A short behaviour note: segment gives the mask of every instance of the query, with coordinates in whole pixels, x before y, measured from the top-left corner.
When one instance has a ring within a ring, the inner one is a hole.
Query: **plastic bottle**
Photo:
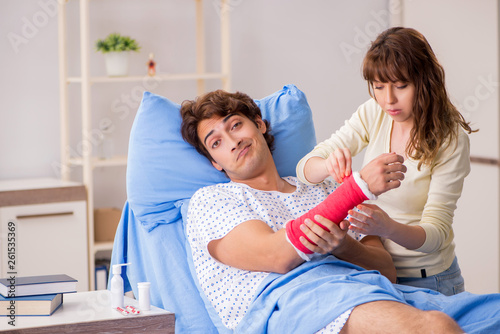
[[[150,282],[139,282],[138,285],[139,309],[142,311],[149,311],[150,309]]]
[[[121,276],[121,267],[128,265],[131,263],[126,263],[124,264],[115,264],[112,268],[113,276],[111,280],[111,305],[112,309],[116,309],[117,307],[124,308],[124,284],[123,279]]]

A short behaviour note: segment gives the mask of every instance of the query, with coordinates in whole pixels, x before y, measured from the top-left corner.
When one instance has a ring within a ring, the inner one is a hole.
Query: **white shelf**
[[[94,242],[94,180],[93,173],[95,168],[103,168],[127,165],[127,156],[115,156],[109,159],[101,159],[92,155],[96,154],[91,147],[83,153],[81,157],[71,157],[68,149],[70,145],[69,113],[69,83],[76,83],[80,85],[81,109],[81,137],[85,138],[86,134],[91,133],[92,127],[92,84],[106,84],[127,83],[153,81],[159,82],[178,81],[194,81],[199,95],[205,93],[205,80],[219,79],[222,83],[221,88],[228,91],[230,86],[229,11],[229,0],[220,0],[220,11],[221,63],[220,72],[207,72],[205,65],[206,56],[205,51],[205,32],[203,0],[194,0],[196,15],[194,24],[196,28],[196,62],[195,73],[158,73],[154,76],[140,75],[133,75],[120,77],[94,76],[90,75],[90,56],[93,51],[91,47],[90,18],[90,0],[79,0],[80,73],[76,76],[69,76],[67,69],[68,60],[67,53],[66,1],[58,1],[58,12],[60,105],[61,113],[60,121],[61,133],[61,180],[70,180],[70,166],[82,166],[83,182],[87,191],[87,215],[89,262],[89,289],[94,289],[95,252],[103,250],[112,250],[113,242],[101,243]]]
[[[103,251],[112,250],[114,241],[113,243],[112,241],[109,242],[94,242],[94,250],[95,252],[99,251]]]
[[[92,168],[99,167],[127,166],[127,156],[116,156],[108,159],[105,159],[96,157],[92,157],[90,161],[91,161],[91,164]],[[71,158],[69,161],[70,164],[74,166],[83,166],[84,162],[82,158]]]
[[[223,79],[227,78],[227,75],[220,73],[187,73],[183,74],[158,74],[153,77],[150,77],[146,75],[141,76],[135,75],[137,76],[108,77],[104,76],[90,77],[89,79],[90,83],[113,83],[136,82],[141,82],[147,79],[162,81],[202,80],[215,79]],[[79,77],[68,77],[67,80],[68,83],[81,83],[83,78]]]
[[[64,181],[59,179],[49,178],[30,178],[28,179],[18,179],[0,180],[0,192],[9,190],[10,191],[15,191],[33,189],[40,189],[55,188],[77,186],[81,185],[81,183],[72,181]]]

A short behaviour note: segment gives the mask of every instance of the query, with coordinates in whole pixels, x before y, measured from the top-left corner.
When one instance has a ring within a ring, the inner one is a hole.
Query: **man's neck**
[[[258,176],[243,180],[231,178],[231,181],[245,184],[251,188],[263,191],[276,191],[284,193],[291,193],[295,191],[296,187],[281,178],[278,173],[276,169],[273,171],[268,170],[267,173],[259,174]]]

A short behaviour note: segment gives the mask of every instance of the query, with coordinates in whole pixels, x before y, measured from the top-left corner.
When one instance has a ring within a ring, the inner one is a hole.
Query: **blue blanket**
[[[467,333],[500,333],[500,294],[476,295],[465,292],[451,297],[445,296],[435,291],[391,284],[387,279],[375,271],[366,271],[356,266],[330,256],[319,260],[305,263],[285,275],[271,274],[261,285],[258,293],[246,315],[236,329],[234,333],[312,333],[324,327],[348,309],[364,303],[379,300],[391,300],[408,304],[423,310],[440,310],[454,318]]]

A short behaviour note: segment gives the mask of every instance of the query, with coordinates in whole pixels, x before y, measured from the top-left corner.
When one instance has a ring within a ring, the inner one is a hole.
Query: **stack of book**
[[[63,304],[63,294],[66,293],[76,292],[76,288],[77,280],[64,274],[52,275],[35,276],[17,277],[13,276],[0,279],[0,315],[7,316],[46,315],[50,315],[58,309]]]

